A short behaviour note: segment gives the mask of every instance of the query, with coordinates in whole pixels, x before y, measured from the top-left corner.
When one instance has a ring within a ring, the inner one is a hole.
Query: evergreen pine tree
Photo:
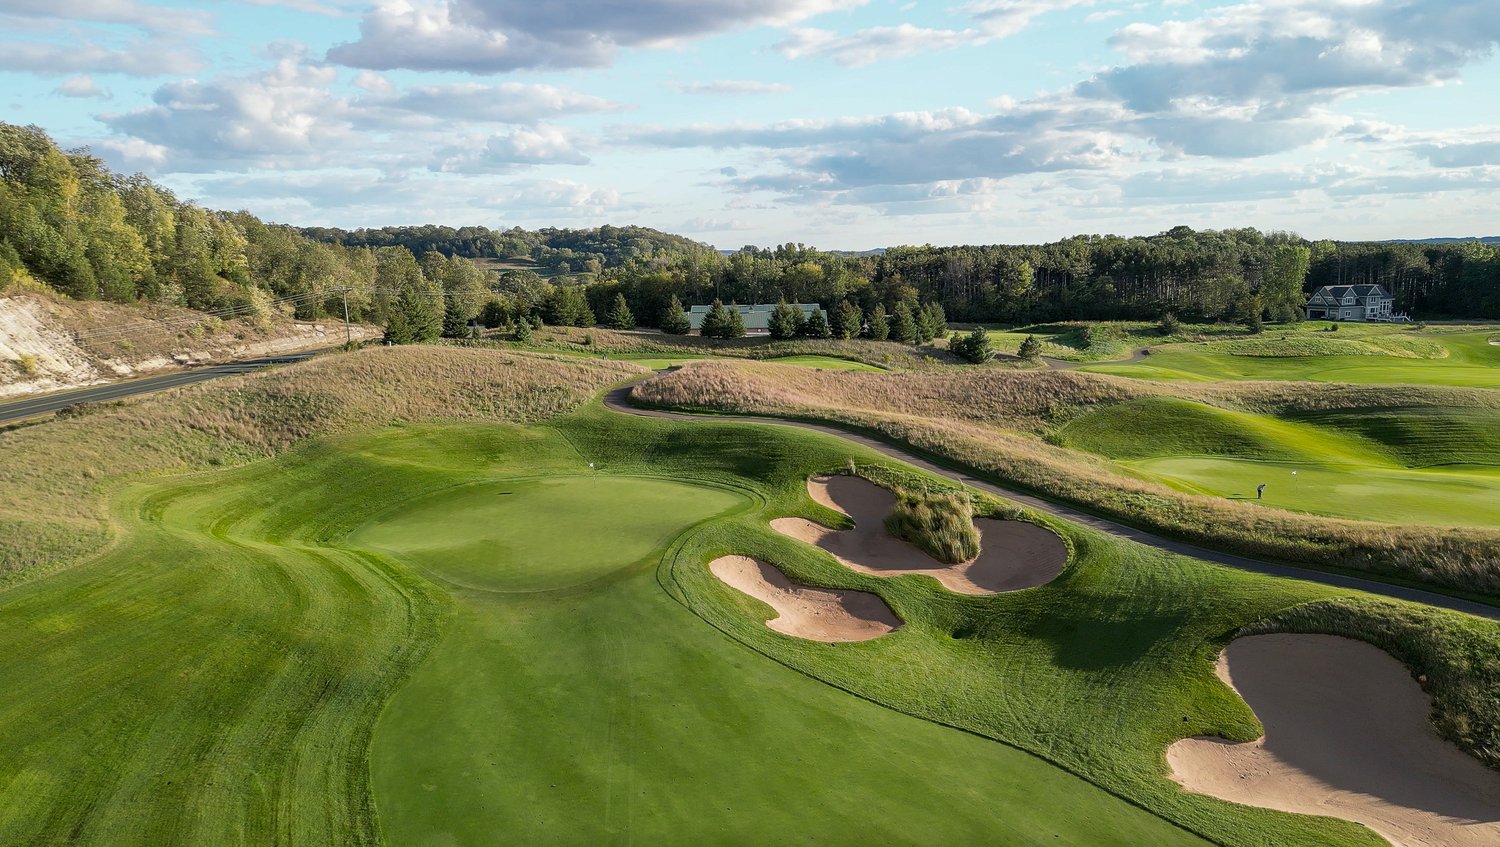
[[[731,325],[731,312],[737,315],[737,310],[731,310],[724,305],[721,300],[715,300],[704,318],[700,327],[700,333],[703,337],[718,338],[730,337]]]
[[[806,338],[827,338],[831,336],[831,330],[822,310],[814,309],[812,313],[807,317],[802,333]]]
[[[671,299],[669,304],[664,311],[660,323],[660,329],[667,334],[680,335],[687,335],[691,330],[690,322],[679,299],[674,295]]]
[[[771,338],[781,340],[793,338],[797,335],[799,327],[800,310],[791,306],[783,298],[776,306],[772,312],[768,322],[769,333]]]
[[[919,338],[915,320],[908,305],[904,302],[899,302],[892,313],[890,324],[890,336],[892,340],[906,344],[915,344]]]
[[[924,308],[930,330],[930,338],[947,338],[949,333],[945,311],[940,303],[936,301],[931,301]]]
[[[1039,361],[1041,357],[1041,345],[1037,338],[1033,335],[1028,335],[1021,344],[1018,351],[1018,355],[1023,359],[1030,361]]]
[[[842,300],[831,313],[831,327],[833,335],[841,339],[851,339],[859,335],[863,327],[863,315],[859,307],[846,300]]]
[[[987,334],[981,327],[975,327],[971,332],[964,336],[954,339],[950,346],[951,351],[970,362],[980,364],[989,361],[992,356],[992,347]]]
[[[620,330],[632,329],[635,325],[635,319],[623,295],[617,293],[612,307],[608,315],[608,326],[613,329]]]
[[[456,297],[445,297],[444,302],[444,313],[442,325],[442,336],[450,338],[465,338],[470,337],[468,318],[465,314],[466,309],[462,300]]]
[[[734,307],[733,304],[727,309],[728,315],[728,320],[725,327],[723,337],[726,338],[737,338],[745,336],[746,329],[743,317],[739,309]]]
[[[887,340],[890,333],[890,327],[883,304],[876,304],[870,315],[868,329],[868,337],[873,340],[882,341]]]

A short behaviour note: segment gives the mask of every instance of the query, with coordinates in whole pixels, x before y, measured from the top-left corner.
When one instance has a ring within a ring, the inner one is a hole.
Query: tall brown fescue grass
[[[960,493],[931,493],[924,491],[904,491],[899,494],[892,512],[885,520],[886,529],[894,536],[909,541],[938,561],[953,564],[969,561],[979,554],[980,537],[973,521],[972,507],[967,497]]]
[[[109,543],[111,532],[106,502],[112,488],[128,479],[238,464],[275,455],[310,438],[401,423],[494,421],[532,423],[570,412],[608,385],[644,370],[630,364],[508,352],[417,347],[393,347],[326,355],[297,365],[209,383],[0,433],[0,585],[14,583],[96,552]]]
[[[766,336],[725,339],[670,335],[649,331],[617,331],[593,328],[544,327],[534,332],[525,347],[579,352],[690,355],[708,354],[756,360],[795,355],[821,355],[858,361],[877,366],[922,370],[959,360],[939,347],[915,347],[903,344],[862,339],[811,339],[773,340]]]
[[[1248,384],[1244,386],[1156,384],[1075,372],[982,370],[920,374],[825,373],[769,364],[696,363],[637,385],[632,396],[649,405],[717,410],[812,419],[854,426],[953,460],[1005,482],[1167,534],[1244,555],[1336,566],[1489,594],[1500,593],[1500,531],[1372,523],[1298,514],[1183,492],[1121,474],[1103,459],[1047,443],[1040,436],[1056,425],[1091,408],[1141,396],[1170,394],[1230,406],[1270,408],[1355,408],[1355,402],[1393,395],[1445,405],[1491,406],[1494,393],[1462,389],[1402,389]]]

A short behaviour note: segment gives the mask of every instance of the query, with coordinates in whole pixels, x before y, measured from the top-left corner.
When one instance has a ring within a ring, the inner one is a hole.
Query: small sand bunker
[[[710,563],[711,572],[726,584],[771,606],[780,615],[766,623],[770,629],[799,638],[831,643],[869,640],[889,633],[903,623],[878,595],[861,591],[815,588],[793,584],[777,567],[746,556],[724,556]]]
[[[1067,547],[1056,534],[1028,522],[978,518],[974,522],[981,539],[981,551],[973,561],[952,565],[940,562],[910,543],[889,534],[883,523],[895,506],[896,496],[885,488],[855,476],[816,477],[808,481],[809,495],[816,501],[854,519],[855,529],[840,532],[800,518],[778,518],[770,525],[779,532],[823,548],[853,570],[875,575],[922,574],[934,577],[948,590],[968,595],[986,595],[1040,586],[1058,577],[1067,561]]]
[[[1248,637],[1233,642],[1219,659],[1217,673],[1249,703],[1267,732],[1259,741],[1240,744],[1209,738],[1184,738],[1166,751],[1174,779],[1189,790],[1248,805],[1349,819],[1366,825],[1400,847],[1492,847],[1500,843],[1500,775],[1437,736],[1428,721],[1430,701],[1400,662],[1367,643],[1333,636],[1280,634]]]

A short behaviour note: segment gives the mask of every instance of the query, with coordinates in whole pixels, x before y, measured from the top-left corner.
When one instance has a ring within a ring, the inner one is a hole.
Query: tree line
[[[429,250],[419,258],[405,246],[352,247],[305,237],[292,227],[265,223],[247,212],[215,212],[182,200],[142,175],[117,175],[86,150],[63,151],[41,128],[0,123],[0,289],[21,280],[43,285],[77,299],[162,303],[235,316],[265,315],[275,308],[303,319],[342,316],[346,299],[352,319],[385,324],[395,340],[422,340],[444,333],[460,335],[492,295],[485,273],[468,260]]]

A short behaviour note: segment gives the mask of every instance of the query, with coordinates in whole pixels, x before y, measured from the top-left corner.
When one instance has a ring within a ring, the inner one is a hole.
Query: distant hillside
[[[1443,245],[1472,242],[1477,242],[1490,245],[1500,245],[1500,236],[1486,236],[1482,237],[1439,237],[1423,239],[1388,239],[1381,243],[1435,245]]]
[[[715,252],[712,246],[647,227],[607,225],[589,229],[567,229],[545,228],[533,231],[516,227],[506,230],[494,230],[481,226],[452,227],[427,224],[348,230],[325,227],[310,227],[299,230],[303,236],[348,247],[405,247],[418,256],[431,252],[477,260],[521,260],[514,269],[523,269],[526,264],[542,275],[595,274],[636,261],[647,261],[669,255],[693,255]]]

